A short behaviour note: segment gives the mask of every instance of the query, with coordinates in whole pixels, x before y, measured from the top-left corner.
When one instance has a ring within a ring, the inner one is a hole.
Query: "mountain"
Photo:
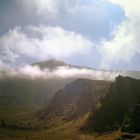
[[[5,118],[8,120],[15,120],[15,116],[16,116],[16,120],[25,118],[29,117],[31,113],[36,111],[41,107],[48,103],[51,99],[56,91],[59,89],[64,87],[66,83],[74,79],[60,79],[56,78],[54,79],[36,78],[32,79],[27,77],[14,76],[8,75],[8,74],[7,70],[6,72],[1,72],[0,75],[0,118]],[[39,62],[32,65],[37,65],[43,68],[42,63],[45,67],[44,68],[52,68],[62,65],[60,66],[64,65],[64,63],[56,60],[51,60],[49,61],[43,62]],[[17,111],[18,108],[18,113]]]
[[[73,68],[83,69],[81,68],[96,70],[94,69],[89,67],[81,66],[76,65],[68,64],[60,60],[54,59],[50,59],[50,60],[38,62],[31,64],[31,66],[39,66],[39,68],[43,69],[48,68],[46,69],[54,70],[58,67],[64,67],[62,66],[66,67]]]
[[[30,65],[33,66],[37,66],[42,69],[48,68],[46,69],[54,70],[59,67],[75,68],[77,68],[79,70],[84,69],[89,70],[93,70],[98,73],[101,73],[103,75],[114,75],[118,76],[120,75],[132,77],[138,79],[140,79],[140,71],[131,71],[115,70],[111,70],[99,69],[95,69],[90,67],[80,66],[76,65],[68,64],[60,60],[54,59],[50,59],[50,60],[39,62],[37,62]],[[107,80],[110,78],[106,79]]]
[[[139,122],[138,119],[140,117],[140,113],[138,102],[139,104],[140,96],[140,80],[138,80],[128,77],[118,76],[120,77],[117,77],[115,82],[111,85],[110,89],[106,96],[100,101],[101,105],[97,110],[93,112],[91,117],[90,118],[88,123],[87,126],[89,129],[90,130],[98,132],[105,132],[112,131],[116,130],[120,128],[123,128],[123,130],[128,130],[126,129],[136,132],[140,129],[137,129],[137,131],[135,131],[135,128],[140,128]],[[137,113],[137,117],[136,115]],[[137,123],[137,127],[136,125]]]
[[[133,139],[137,137],[139,140],[140,126],[139,120],[140,114],[140,80],[129,77],[118,76],[114,82],[110,82],[97,80],[92,80],[80,78],[68,84],[62,89],[56,92],[56,93],[51,101],[48,106],[39,111],[37,115],[38,115],[39,121],[43,122],[42,125],[44,128],[51,129],[58,128],[64,125],[64,126],[70,124],[74,126],[74,123],[78,123],[78,129],[82,130],[80,132],[89,133],[87,132],[94,133],[99,133],[99,135],[106,133],[111,133],[114,131],[120,130],[119,135],[114,136],[119,138],[117,139],[125,139],[129,138]],[[131,134],[129,133],[139,133],[137,134]],[[113,140],[113,135],[111,139]]]
[[[29,116],[25,114],[30,113],[30,109],[35,110],[37,110],[46,104],[48,105],[51,100],[56,92],[60,89],[65,87],[65,85],[77,79],[78,78],[88,78],[92,79],[93,78],[89,76],[91,75],[85,77],[85,76],[80,75],[77,77],[75,76],[62,78],[58,77],[59,78],[54,77],[50,79],[42,78],[34,78],[34,79],[27,77],[13,76],[9,76],[7,71],[5,72],[1,72],[0,77],[0,109],[1,117],[4,118],[13,119],[14,121],[14,115],[16,115],[20,118],[23,118],[21,114],[24,112],[25,116]],[[39,62],[31,64],[31,66],[35,66],[35,65],[41,68],[41,69],[45,69],[46,68],[51,70],[49,71],[54,71],[58,67],[65,66],[69,68],[76,68],[77,70],[86,69],[83,71],[94,70],[95,78],[97,73],[98,74],[100,78],[101,77],[107,74],[106,78],[108,78],[108,76],[112,75],[113,71],[97,70],[89,68],[79,66],[75,66],[70,64],[67,64],[59,60],[53,59],[43,62]],[[133,74],[135,76],[139,75],[139,72],[129,72],[129,75]],[[22,113],[16,111],[17,107]],[[97,94],[100,95],[100,93]]]
[[[64,120],[72,120],[81,117],[90,111],[95,106],[97,102],[100,98],[105,96],[108,91],[111,84],[111,82],[101,81],[92,80],[86,79],[80,79],[82,78],[75,80],[72,82],[66,85],[64,89],[60,89],[55,95],[47,108],[45,108],[39,112],[39,118],[44,120],[49,120],[50,116],[53,116],[53,118],[58,117],[62,118]]]
[[[30,113],[37,111],[38,109],[47,104],[48,104],[53,97],[56,91],[62,88],[68,83],[76,79],[78,77],[59,78],[55,78],[55,77],[50,79],[42,78],[36,78],[32,79],[32,78],[26,76],[26,77],[18,75],[13,76],[9,75],[9,71],[4,72],[3,70],[0,74],[0,110],[1,118],[5,118],[9,120],[15,120],[15,115],[16,117],[17,115],[16,120],[30,117]],[[53,59],[47,61],[34,63],[35,64],[31,64],[31,66],[38,66],[42,69],[46,68],[52,70],[60,66],[66,66],[76,68],[80,68],[82,67],[67,64],[59,60]],[[15,73],[19,70],[17,69],[16,68]],[[19,110],[18,112],[15,110]]]
[[[40,62],[39,62],[31,64],[33,66],[38,66],[42,69],[46,68],[50,69],[54,69],[61,66],[66,66],[69,64],[67,64],[62,61],[55,59],[49,59],[51,60]],[[71,65],[69,65],[69,66],[70,66]]]
[[[140,72],[130,71],[122,72],[124,71],[117,71],[97,70],[89,68],[67,64],[61,61],[53,59],[48,61],[34,63],[29,66],[36,66],[40,67],[39,71],[47,72],[54,72],[59,67],[63,66],[67,68],[74,68],[78,71],[84,68],[84,72],[90,71],[91,72],[86,78],[79,75],[79,77],[73,75],[73,73],[71,77],[59,77],[47,78],[41,77],[37,78],[33,78],[21,76],[12,76],[7,74],[7,72],[2,72],[0,76],[0,139],[30,139],[49,139],[53,140],[58,139],[73,139],[77,140],[90,139],[96,139],[95,133],[101,135],[100,131],[108,134],[98,139],[109,140],[107,139],[115,140],[112,138],[119,138],[118,140],[125,137],[133,137],[135,136],[124,135],[120,137],[117,137],[115,132],[119,129],[119,135],[121,135],[123,130],[129,133],[139,133],[140,101],[140,80],[138,80]],[[114,72],[118,74],[129,75],[134,78],[129,77],[119,76],[113,81],[108,81],[109,78]],[[96,80],[90,75],[96,75],[97,73],[101,79],[104,75],[105,80]],[[110,132],[111,136],[107,137]],[[16,73],[19,70],[15,70]],[[138,79],[134,79],[135,76]],[[87,133],[91,131],[91,134]],[[45,69],[50,69],[47,71]]]

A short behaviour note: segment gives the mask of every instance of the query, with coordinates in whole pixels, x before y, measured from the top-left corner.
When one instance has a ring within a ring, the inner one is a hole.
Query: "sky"
[[[28,64],[40,61],[43,61],[54,58],[64,61],[71,64],[86,66],[98,69],[108,69],[131,70],[140,70],[140,27],[139,29],[140,21],[140,1],[138,0],[75,0],[6,0],[0,0],[0,69],[21,67]]]

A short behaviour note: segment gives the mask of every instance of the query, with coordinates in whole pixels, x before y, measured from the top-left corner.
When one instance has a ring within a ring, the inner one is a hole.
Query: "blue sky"
[[[0,68],[5,67],[17,67],[38,61],[44,61],[53,58],[60,59],[68,63],[103,69],[113,69],[136,70],[140,70],[140,66],[139,62],[140,58],[140,44],[139,29],[138,29],[140,21],[140,3],[138,0],[134,0],[133,3],[128,0],[60,0],[15,0],[1,0],[0,3]]]

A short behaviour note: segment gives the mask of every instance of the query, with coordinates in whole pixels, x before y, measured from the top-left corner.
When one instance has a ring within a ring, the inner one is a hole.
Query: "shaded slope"
[[[80,117],[90,111],[100,97],[104,96],[108,90],[110,86],[110,82],[102,81],[97,81],[86,79],[78,79],[66,85],[64,89],[59,90],[55,95],[48,107],[40,112],[39,117],[42,119],[47,118],[46,121],[50,116],[57,117],[61,117],[65,120],[71,120]]]
[[[104,131],[112,131],[117,129],[123,126],[127,126],[130,122],[129,123],[130,117],[130,115],[136,104],[137,104],[140,97],[140,80],[136,80],[132,78],[119,76],[120,77],[117,77],[115,82],[112,85],[110,89],[108,94],[102,99],[101,104],[102,104],[100,108],[95,111],[89,120],[88,124],[87,125],[89,130],[101,132]]]

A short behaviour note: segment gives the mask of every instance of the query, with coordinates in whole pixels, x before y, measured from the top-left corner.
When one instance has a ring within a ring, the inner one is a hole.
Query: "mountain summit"
[[[51,69],[55,69],[57,67],[63,66],[67,66],[67,64],[62,61],[55,59],[49,59],[51,60],[39,62],[31,64],[34,66],[37,65],[38,66],[42,69],[47,68]]]

